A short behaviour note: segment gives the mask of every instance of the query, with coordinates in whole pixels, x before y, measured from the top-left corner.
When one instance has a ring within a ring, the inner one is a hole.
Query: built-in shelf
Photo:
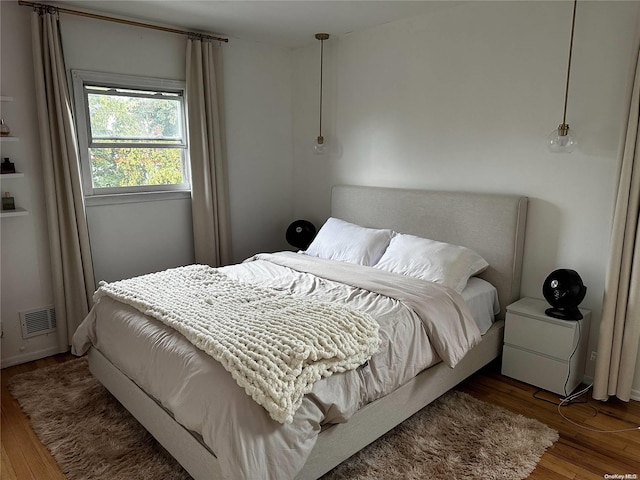
[[[0,210],[0,218],[16,217],[21,216],[25,216],[29,214],[27,210],[23,208],[16,207],[14,210]],[[20,178],[24,177],[24,172],[16,172],[12,173],[0,174],[0,179],[4,180],[7,179]],[[14,136],[9,135],[7,136],[0,136],[0,142],[15,142],[19,141],[19,138]],[[0,102],[13,102],[14,98],[10,96],[4,96],[0,95]]]
[[[0,179],[7,179],[18,178],[22,178],[24,177],[24,173],[20,172],[15,172],[17,173],[1,174],[0,175]]]
[[[0,211],[0,218],[12,217],[23,216],[27,215],[30,213],[28,211],[22,208],[17,208],[14,210],[6,210]]]

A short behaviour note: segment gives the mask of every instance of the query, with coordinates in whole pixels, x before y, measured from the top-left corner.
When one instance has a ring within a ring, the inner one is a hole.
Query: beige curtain
[[[640,180],[640,138],[638,129],[640,113],[640,55],[637,63],[618,189],[611,241],[611,253],[605,286],[602,317],[600,327],[593,397],[599,400],[607,400],[611,394],[625,401],[629,401],[637,360],[640,341]]]
[[[211,42],[195,38],[189,38],[187,42],[186,69],[186,95],[190,160],[192,185],[192,211],[194,238],[195,261],[199,263],[220,266],[231,262],[231,251],[227,177],[222,124],[221,49]]]
[[[89,310],[95,285],[81,183],[76,138],[60,37],[59,22],[55,11],[34,11],[32,15],[32,39],[36,94],[47,217],[53,280],[53,288],[59,346],[61,350],[67,350],[74,332]]]

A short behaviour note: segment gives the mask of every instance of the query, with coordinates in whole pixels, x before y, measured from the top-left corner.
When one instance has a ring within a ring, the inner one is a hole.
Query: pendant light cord
[[[577,0],[574,0],[572,22],[571,28],[570,45],[568,61],[567,74],[565,92],[564,108],[563,113],[563,119],[562,124],[566,126],[566,116],[568,100],[569,87],[571,66],[572,57],[572,53],[574,34],[574,30],[576,14]]]
[[[319,136],[322,137],[322,113],[323,107],[322,109],[323,103],[323,49],[324,41],[325,40],[321,39],[321,51],[320,74],[320,97],[319,120]]]
[[[319,108],[319,130],[318,143],[322,144],[324,140],[322,136],[322,127],[323,93],[323,67],[324,45],[324,41],[329,38],[329,34],[325,33],[319,33],[315,35],[316,39],[320,40],[321,44],[320,59],[320,97]]]

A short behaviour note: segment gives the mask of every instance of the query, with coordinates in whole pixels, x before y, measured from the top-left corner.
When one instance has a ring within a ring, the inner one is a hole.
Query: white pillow
[[[387,229],[379,229],[367,228],[332,217],[326,221],[305,253],[316,257],[353,263],[367,266],[371,266],[378,262],[388,245],[394,232]]]
[[[482,272],[488,267],[488,263],[474,251],[468,248],[405,234],[398,234],[392,238],[387,249],[375,268],[426,280],[441,284],[451,288],[461,293],[470,277]]]

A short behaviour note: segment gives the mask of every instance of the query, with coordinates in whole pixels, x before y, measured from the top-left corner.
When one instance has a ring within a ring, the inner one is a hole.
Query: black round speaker
[[[544,312],[551,317],[567,320],[579,320],[584,318],[577,307],[585,297],[587,288],[583,283],[581,278],[576,271],[569,269],[559,269],[554,271],[548,276],[544,282],[542,292],[545,298],[552,307]]]
[[[316,228],[312,223],[306,220],[296,220],[290,224],[286,231],[286,239],[289,244],[298,248],[304,250],[311,244],[316,234]]]

